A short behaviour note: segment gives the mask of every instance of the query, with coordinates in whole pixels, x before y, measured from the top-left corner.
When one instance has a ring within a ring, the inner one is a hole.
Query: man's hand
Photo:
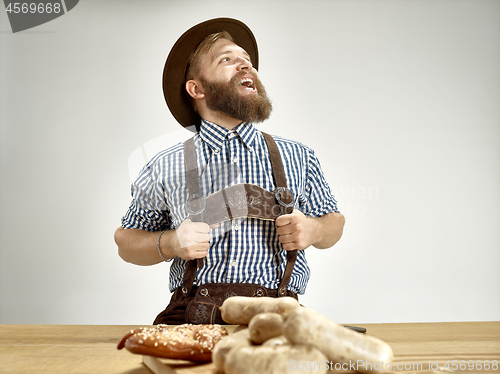
[[[314,228],[310,218],[305,216],[301,211],[294,209],[292,213],[283,215],[278,217],[275,222],[277,227],[277,233],[284,249],[289,251],[297,249],[302,250],[313,244],[314,238]]]
[[[328,248],[334,245],[341,237],[345,220],[343,216],[339,213],[330,213],[320,217],[307,217],[301,211],[294,209],[292,213],[283,215],[277,218],[275,222],[277,227],[277,233],[284,249],[289,251],[297,249],[302,250],[307,248],[312,245],[318,248]]]
[[[189,260],[206,257],[210,246],[209,242],[211,238],[210,229],[218,227],[218,225],[210,226],[203,222],[193,222],[189,219],[185,219],[176,231],[179,246],[174,249],[175,255],[185,260]]]

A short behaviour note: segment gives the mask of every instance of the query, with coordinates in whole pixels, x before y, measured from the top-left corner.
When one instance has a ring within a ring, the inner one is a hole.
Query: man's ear
[[[195,80],[188,80],[185,85],[185,88],[188,94],[194,99],[203,99],[205,96],[205,94],[200,84],[200,83]]]

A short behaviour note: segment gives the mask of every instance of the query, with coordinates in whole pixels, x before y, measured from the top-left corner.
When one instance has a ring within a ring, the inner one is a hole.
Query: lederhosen
[[[278,216],[292,212],[294,203],[293,192],[287,188],[286,180],[280,154],[274,139],[266,133],[262,133],[265,138],[270,157],[274,180],[276,188],[271,192],[252,184],[239,184],[228,187],[205,198],[201,193],[193,137],[186,142],[184,148],[186,177],[188,186],[188,212],[193,222],[205,222],[210,225],[235,218],[248,217],[270,220],[275,220]],[[156,317],[154,324],[181,324],[185,323],[204,324],[224,324],[219,309],[225,299],[232,296],[260,297],[264,296],[275,297],[291,296],[297,299],[297,294],[287,289],[297,256],[297,251],[287,251],[287,264],[282,278],[277,289],[266,288],[258,284],[238,283],[209,283],[198,286],[193,284],[198,268],[203,268],[203,259],[192,260],[187,262],[182,285],[175,290],[168,307]]]

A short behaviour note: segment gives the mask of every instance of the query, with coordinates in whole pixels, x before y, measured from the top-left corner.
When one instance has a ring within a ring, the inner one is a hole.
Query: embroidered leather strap
[[[269,220],[275,220],[280,214],[288,214],[292,212],[294,203],[293,192],[287,188],[286,180],[280,154],[274,139],[269,134],[263,133],[269,151],[274,180],[276,188],[273,192],[266,190],[259,186],[251,184],[239,184],[228,187],[205,198],[201,193],[193,137],[185,142],[185,169],[188,188],[187,207],[190,218],[193,222],[204,222],[212,224],[235,218],[248,217]]]

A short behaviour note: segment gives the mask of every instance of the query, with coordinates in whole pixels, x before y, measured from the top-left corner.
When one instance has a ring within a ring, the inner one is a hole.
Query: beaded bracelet
[[[173,259],[171,257],[169,260],[165,260],[165,259],[160,248],[160,239],[162,235],[165,231],[166,230],[164,230],[160,232],[157,240],[157,249],[159,254],[161,258],[164,262],[169,262]]]

